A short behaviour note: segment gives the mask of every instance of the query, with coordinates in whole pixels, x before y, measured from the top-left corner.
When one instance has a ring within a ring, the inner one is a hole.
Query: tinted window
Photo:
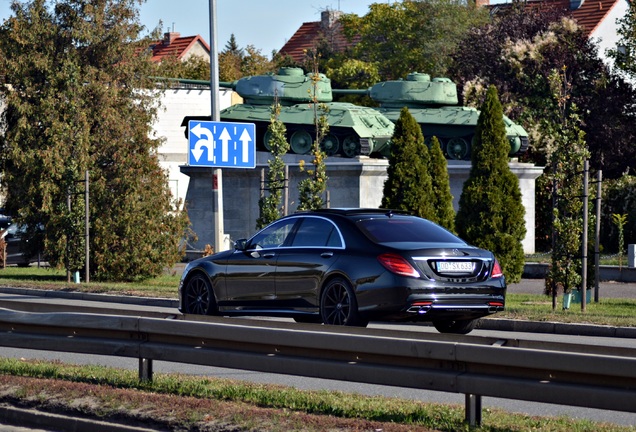
[[[406,218],[400,217],[391,217],[393,218],[371,219],[361,220],[357,224],[361,231],[374,242],[379,243],[403,242],[430,243],[453,243],[466,244],[462,240],[443,228],[427,220],[413,217]]]
[[[305,217],[293,239],[292,246],[299,247],[323,247],[327,246],[334,247],[341,247],[342,244],[340,236],[334,224],[327,220],[321,218]]]
[[[267,227],[255,235],[251,240],[248,247],[250,248],[273,248],[282,246],[298,219],[294,218],[292,219],[287,219],[273,224]]]

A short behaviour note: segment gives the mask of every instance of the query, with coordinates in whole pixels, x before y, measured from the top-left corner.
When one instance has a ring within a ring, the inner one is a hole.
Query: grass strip
[[[483,413],[483,426],[472,430],[464,422],[464,406],[442,405],[395,398],[379,397],[332,391],[304,391],[290,387],[267,384],[259,384],[216,378],[174,374],[155,374],[153,382],[140,382],[135,371],[99,366],[80,366],[47,361],[0,358],[0,375],[8,376],[27,377],[58,382],[79,383],[92,386],[90,391],[83,387],[82,393],[90,392],[94,414],[103,416],[128,410],[136,412],[147,408],[140,407],[140,399],[118,397],[112,393],[112,389],[124,391],[134,390],[149,395],[162,395],[170,400],[173,418],[180,411],[179,422],[182,427],[192,427],[206,417],[215,416],[207,404],[204,412],[198,411],[192,400],[210,400],[241,405],[241,416],[231,415],[231,421],[249,429],[254,428],[263,429],[267,423],[275,430],[324,430],[325,424],[315,424],[316,420],[296,420],[296,426],[280,423],[287,413],[292,413],[324,416],[324,420],[336,418],[360,420],[384,424],[383,430],[490,431],[521,431],[534,430],[563,432],[568,431],[627,431],[633,428],[566,418],[547,418],[508,413],[500,410],[485,409]],[[38,395],[23,389],[12,391],[12,396],[32,401],[38,399]],[[273,409],[280,413],[274,422],[271,411],[267,411],[268,418],[262,422],[257,420],[255,416],[264,415],[262,409]],[[370,427],[378,428],[363,422],[365,426],[350,424],[344,427],[348,430],[366,430]],[[77,404],[77,394],[72,394],[66,402],[71,406]],[[185,398],[188,402],[180,406],[174,397]],[[43,402],[50,398],[50,394],[39,396]],[[227,422],[227,407],[222,421]],[[57,404],[64,398],[57,394]],[[328,429],[337,431],[332,424]],[[246,410],[245,404],[252,408]]]

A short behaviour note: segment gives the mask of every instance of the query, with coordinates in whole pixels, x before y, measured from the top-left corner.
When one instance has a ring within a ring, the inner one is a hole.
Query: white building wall
[[[187,60],[194,56],[200,57],[210,62],[210,54],[208,50],[204,45],[198,42],[190,48],[184,55],[183,60]]]
[[[167,172],[169,183],[173,196],[181,201],[185,200],[189,177],[180,172],[179,166],[187,164],[189,148],[188,141],[185,135],[185,128],[181,126],[185,116],[210,116],[211,108],[210,89],[169,89],[164,91],[160,100],[161,106],[158,112],[157,120],[154,125],[153,138],[163,138],[163,143],[158,150],[159,158],[161,165]],[[219,89],[219,108],[223,109],[231,105],[233,91],[225,89]]]
[[[607,51],[610,49],[616,49],[619,40],[617,20],[625,16],[629,8],[628,2],[626,0],[622,0],[615,3],[610,12],[606,17],[590,35],[590,39],[597,44],[599,57],[605,61],[605,63],[611,66],[613,65],[613,60],[607,56]]]

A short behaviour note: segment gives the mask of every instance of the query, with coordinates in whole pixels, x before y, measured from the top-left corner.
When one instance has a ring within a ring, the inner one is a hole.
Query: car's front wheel
[[[211,285],[209,279],[204,275],[200,273],[197,273],[188,280],[183,293],[184,313],[190,314],[211,315],[216,312],[216,303]]]
[[[470,333],[475,327],[479,319],[470,319],[468,320],[437,320],[433,321],[434,327],[441,333],[466,334]]]
[[[354,292],[349,282],[342,278],[334,278],[324,288],[322,292],[320,304],[320,312],[323,324],[331,325],[358,326],[364,327],[369,323],[360,317]]]

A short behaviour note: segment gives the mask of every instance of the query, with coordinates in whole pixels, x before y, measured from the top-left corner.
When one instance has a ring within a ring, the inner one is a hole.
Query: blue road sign
[[[248,123],[216,122],[208,121],[191,121],[189,123],[189,166],[205,166],[221,168],[255,168],[256,149],[255,138],[255,125]]]

